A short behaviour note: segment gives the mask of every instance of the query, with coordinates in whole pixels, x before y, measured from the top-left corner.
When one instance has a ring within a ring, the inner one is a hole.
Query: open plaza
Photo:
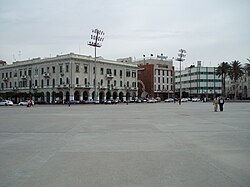
[[[139,187],[151,187],[180,186],[186,187],[203,186],[223,187],[240,186],[246,187],[250,185],[250,103],[225,103],[225,112],[213,112],[212,103],[188,103],[179,104],[173,103],[152,103],[104,105],[63,105],[36,105],[32,107],[18,106],[0,107],[0,187],[53,187],[57,186],[64,187]]]

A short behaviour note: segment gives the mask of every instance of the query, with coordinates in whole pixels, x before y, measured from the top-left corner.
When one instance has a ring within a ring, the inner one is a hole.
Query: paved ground
[[[250,103],[226,103],[224,112],[213,112],[211,103],[185,103],[181,105],[170,103],[160,103],[156,104],[87,105],[61,106],[37,106],[33,108],[21,107],[0,107],[0,186],[47,187],[70,187],[74,186],[85,187],[125,187],[135,187],[196,186],[228,187],[233,186],[250,186]]]

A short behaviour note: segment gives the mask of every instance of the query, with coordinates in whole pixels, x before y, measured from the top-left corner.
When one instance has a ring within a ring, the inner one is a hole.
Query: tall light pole
[[[186,50],[182,49],[181,48],[178,52],[178,58],[177,56],[176,61],[179,61],[180,63],[180,75],[179,73],[180,77],[180,99],[179,97],[180,101],[179,104],[181,104],[182,94],[182,90],[181,75],[181,64],[185,59],[184,58],[186,55]]]
[[[97,73],[96,64],[96,47],[102,47],[101,42],[103,42],[104,38],[103,39],[104,32],[101,30],[97,29],[93,29],[92,31],[91,38],[92,41],[89,41],[88,44],[89,45],[93,47],[94,47],[95,51],[95,59],[94,70],[95,68],[94,75],[94,101],[96,101],[97,92],[96,77],[96,71]]]

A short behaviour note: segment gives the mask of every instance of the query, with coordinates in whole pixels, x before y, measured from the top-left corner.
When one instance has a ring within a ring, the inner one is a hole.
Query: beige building
[[[138,65],[139,69],[138,70],[138,86],[139,90],[138,91],[139,97],[152,97],[156,98],[159,97],[163,100],[170,97],[173,97],[174,93],[174,70],[173,61],[172,59],[162,58],[157,57],[157,58],[150,57],[150,58],[140,60],[133,62]]]
[[[15,101],[32,96],[34,100],[48,103],[61,102],[72,100],[83,101],[89,101],[94,99],[94,83],[95,71],[96,71],[96,76],[97,100],[110,100],[114,99],[127,100],[135,99],[137,96],[137,66],[132,64],[104,59],[98,56],[95,70],[94,62],[94,58],[90,56],[79,55],[72,53],[64,55],[58,55],[55,57],[40,59],[42,58],[37,58],[29,60],[13,62],[13,64],[0,66],[0,93],[2,97],[11,98]]]

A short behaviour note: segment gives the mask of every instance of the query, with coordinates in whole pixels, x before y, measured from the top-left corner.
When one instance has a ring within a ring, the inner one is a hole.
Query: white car
[[[165,99],[164,102],[174,102],[174,99],[172,98],[167,98],[169,99]]]
[[[187,102],[188,100],[188,98],[183,98],[182,97],[181,102]]]
[[[13,106],[13,102],[9,100],[3,100],[0,102],[0,106]]]
[[[28,104],[28,102],[26,101],[21,101],[23,102],[19,102],[18,105],[23,106],[27,106]]]
[[[192,98],[192,102],[199,102],[201,100],[198,98]]]

